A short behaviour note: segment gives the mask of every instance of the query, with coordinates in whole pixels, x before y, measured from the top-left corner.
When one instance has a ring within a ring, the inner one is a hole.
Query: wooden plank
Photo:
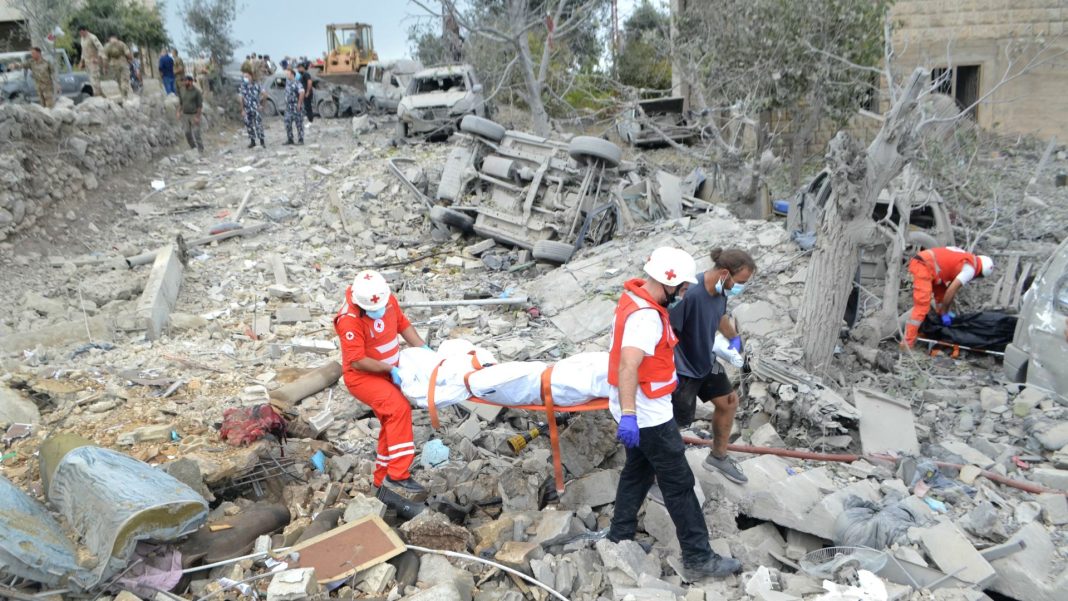
[[[315,568],[318,583],[325,584],[346,578],[355,573],[386,561],[406,551],[407,547],[394,531],[379,516],[371,515],[333,529],[294,546],[283,554],[288,557],[294,552],[299,554],[299,561],[290,564],[290,568]],[[289,561],[281,557],[276,557],[282,561]]]
[[[1016,282],[1016,274],[1019,264],[1019,256],[1011,256],[1005,269],[1004,277],[1002,280],[1002,286],[1000,290],[1000,295],[997,304],[998,307],[1005,307],[1009,305]]]

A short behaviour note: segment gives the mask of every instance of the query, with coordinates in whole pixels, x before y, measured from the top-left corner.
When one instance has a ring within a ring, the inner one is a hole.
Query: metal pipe
[[[849,463],[862,459],[879,462],[889,462],[896,465],[898,458],[887,455],[877,454],[866,455],[850,454],[832,454],[776,448],[729,444],[727,450],[750,454],[766,454],[807,460],[841,462]],[[981,470],[980,475],[994,482],[1035,494],[1050,493],[1068,496],[1068,491],[1047,488],[1029,482],[1012,479],[988,470]],[[683,442],[698,446],[713,446],[713,441],[693,437],[683,436]],[[965,465],[947,462],[933,461],[937,466],[958,469],[962,469]]]

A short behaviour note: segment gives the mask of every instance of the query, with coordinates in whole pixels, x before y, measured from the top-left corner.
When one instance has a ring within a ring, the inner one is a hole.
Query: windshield
[[[456,74],[454,75],[447,75],[415,78],[409,86],[408,94],[419,94],[449,91],[466,91],[466,80],[462,74]]]

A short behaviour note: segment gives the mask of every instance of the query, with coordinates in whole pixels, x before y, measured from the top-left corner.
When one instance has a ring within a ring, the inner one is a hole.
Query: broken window
[[[463,75],[455,75],[436,77],[429,77],[416,79],[413,83],[413,89],[412,93],[421,94],[442,91],[463,91],[467,89]]]
[[[946,68],[936,68],[932,70],[932,81],[937,92],[952,96],[961,110],[970,107],[966,115],[972,119],[976,119],[976,107],[971,106],[978,102],[979,97],[981,66],[977,65],[963,65]]]

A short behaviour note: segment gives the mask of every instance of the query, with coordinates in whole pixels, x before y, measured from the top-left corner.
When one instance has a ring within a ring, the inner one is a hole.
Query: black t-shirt
[[[679,375],[695,378],[703,378],[712,373],[719,373],[722,369],[716,359],[713,349],[716,333],[722,317],[726,314],[727,300],[725,294],[711,295],[704,286],[705,272],[697,275],[698,284],[691,284],[681,300],[669,309],[671,324],[678,338],[678,343],[674,350],[676,369]]]

